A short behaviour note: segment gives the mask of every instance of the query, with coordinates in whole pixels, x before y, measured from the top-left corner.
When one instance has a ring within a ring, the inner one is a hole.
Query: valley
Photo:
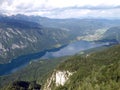
[[[43,59],[47,59],[60,57],[73,55],[85,50],[89,49],[94,48],[100,47],[108,44],[107,42],[105,43],[98,43],[98,44],[93,42],[83,41],[79,41],[66,45],[62,46],[58,48],[55,48],[47,50],[42,51],[37,53],[31,54],[26,55],[18,57],[19,58],[13,59],[10,63],[4,64],[0,64],[0,75],[5,75],[13,73],[15,71],[19,70],[19,69],[24,67],[31,62],[31,61],[39,58]]]
[[[14,87],[14,83],[18,84],[21,83],[27,83],[28,85],[34,81],[41,85],[42,89],[45,90],[84,90],[83,88],[88,87],[86,85],[90,84],[91,90],[95,90],[94,85],[98,85],[99,90],[102,84],[97,82],[93,82],[87,83],[88,79],[92,81],[90,78],[95,76],[98,80],[99,78],[93,73],[103,73],[104,69],[108,71],[109,64],[112,70],[116,65],[115,69],[120,69],[115,63],[119,62],[119,50],[118,52],[119,47],[120,37],[119,29],[120,20],[116,20],[96,19],[53,19],[37,16],[14,15],[12,16],[0,16],[0,90],[10,90],[5,87],[10,88]],[[79,88],[73,87],[77,85],[76,83],[80,84]],[[118,82],[115,81],[115,84],[119,89]],[[103,80],[104,85],[103,86],[104,89],[107,85]],[[119,74],[117,76],[119,82]],[[110,55],[113,55],[113,59]],[[102,79],[101,75],[99,79]],[[119,73],[118,70],[115,72]],[[112,58],[110,60],[109,56]],[[115,62],[114,64],[114,60],[116,60]],[[17,87],[19,88],[19,84]],[[107,79],[110,80],[112,79]],[[113,90],[115,89],[110,89]]]
[[[0,16],[0,58],[0,62],[1,64],[11,62],[11,60],[12,60],[20,56],[39,52],[44,50],[53,48],[58,47],[63,45],[68,44],[72,42],[80,40],[91,41],[96,41],[101,39],[106,31],[110,29],[108,28],[120,26],[119,25],[120,21],[118,19],[117,23],[116,20],[111,20],[93,19],[52,19],[36,16],[37,17],[33,16],[18,15],[14,16]]]
[[[120,90],[120,0],[59,0],[0,0],[0,90]]]

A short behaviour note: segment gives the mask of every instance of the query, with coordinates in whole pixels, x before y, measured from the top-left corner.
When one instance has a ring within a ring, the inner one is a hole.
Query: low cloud
[[[10,15],[17,14],[34,15],[38,15],[46,17],[55,18],[90,18],[88,17],[95,18],[120,18],[120,1],[118,0],[86,0],[54,0],[0,0],[0,13],[3,14]]]

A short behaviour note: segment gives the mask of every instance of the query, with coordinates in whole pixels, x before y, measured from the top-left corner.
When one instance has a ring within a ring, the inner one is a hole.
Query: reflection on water
[[[83,50],[86,50],[91,48],[98,47],[106,44],[104,43],[100,44],[99,42],[99,44],[97,43],[85,41],[77,41],[79,42],[75,42],[71,44],[62,46],[63,47],[58,48],[54,48],[49,50],[45,50],[37,53],[27,55],[21,56],[17,58],[12,60],[10,63],[4,64],[0,64],[0,75],[5,75],[13,72],[16,71],[22,67],[26,66],[30,61],[40,58],[49,58],[64,56],[69,55],[73,55]]]
[[[85,41],[80,41],[70,44],[67,46],[63,48],[58,51],[54,52],[46,52],[46,53],[42,58],[46,59],[45,58],[57,57],[69,55],[73,55],[83,50],[86,50],[91,48],[98,47],[106,44],[104,43],[100,44],[99,42],[99,44],[97,43]]]

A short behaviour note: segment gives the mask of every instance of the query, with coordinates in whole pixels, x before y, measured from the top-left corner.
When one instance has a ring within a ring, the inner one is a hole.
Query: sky
[[[38,15],[43,17],[56,18],[109,18],[113,19],[113,18],[117,19],[119,18],[120,20],[120,0],[0,0],[0,14],[13,15],[19,14],[32,15]]]

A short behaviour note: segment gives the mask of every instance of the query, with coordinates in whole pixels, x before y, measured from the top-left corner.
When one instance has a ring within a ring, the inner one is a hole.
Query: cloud
[[[120,18],[120,1],[118,0],[86,0],[0,0],[0,13],[9,15],[16,14],[34,15],[38,15],[46,17],[55,18],[84,18],[88,17],[97,18],[101,17],[102,18]]]
[[[85,9],[87,8],[83,9],[85,8],[81,9],[76,8],[78,9],[73,8],[75,9],[65,9],[62,11],[61,9],[61,12],[57,13],[55,12],[57,11],[53,12],[55,14],[50,13],[50,15],[45,15],[49,17],[50,16],[52,18],[57,18],[55,17],[60,18],[111,18],[111,19],[115,18],[117,18],[115,19],[120,18],[120,8],[111,8],[107,9],[109,8],[105,9],[92,9],[94,8],[90,9]]]

